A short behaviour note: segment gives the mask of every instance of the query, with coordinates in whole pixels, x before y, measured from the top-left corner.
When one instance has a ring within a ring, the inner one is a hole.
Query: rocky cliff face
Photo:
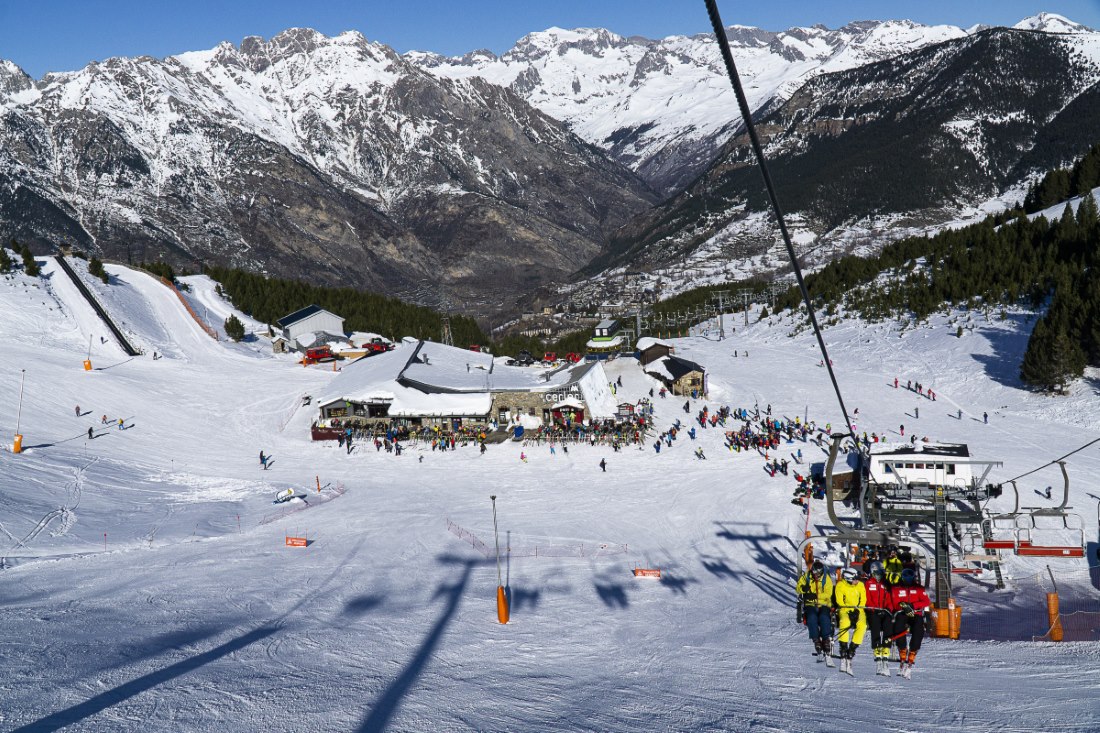
[[[499,306],[578,269],[602,249],[609,233],[652,204],[655,195],[633,174],[510,91],[478,79],[450,80],[427,74],[388,48],[352,32],[331,38],[298,28],[266,41],[255,39],[161,60],[144,57],[112,59],[72,73],[50,75],[35,84],[10,63],[0,67],[0,225],[4,233],[41,248],[66,242],[113,259],[166,259],[189,267],[208,260],[278,274],[357,285],[391,293],[428,293],[455,306],[491,300]]]

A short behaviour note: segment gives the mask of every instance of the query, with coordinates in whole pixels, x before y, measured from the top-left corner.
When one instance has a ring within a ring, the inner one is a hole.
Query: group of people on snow
[[[884,558],[865,560],[862,570],[852,566],[842,568],[835,583],[821,560],[815,560],[797,582],[797,620],[806,626],[816,658],[833,668],[832,644],[835,637],[838,644],[841,671],[853,676],[852,660],[869,629],[877,675],[889,676],[890,646],[896,646],[900,663],[900,676],[909,679],[924,636],[925,625],[931,602],[919,579],[917,567],[908,553],[899,553],[898,548],[888,548]]]

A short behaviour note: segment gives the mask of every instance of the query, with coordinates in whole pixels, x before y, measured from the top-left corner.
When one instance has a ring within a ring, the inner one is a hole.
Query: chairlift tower
[[[905,475],[906,458],[883,462],[899,483],[878,483],[868,480],[861,494],[860,508],[863,521],[872,525],[900,527],[909,522],[931,525],[934,533],[935,605],[937,609],[947,609],[951,595],[952,567],[950,560],[950,528],[952,524],[981,526],[986,519],[981,503],[1002,494],[1002,486],[984,483],[993,467],[1004,465],[999,461],[988,461],[954,457],[949,459],[941,457],[938,462],[949,461],[956,465],[985,467],[979,478],[972,478],[968,485],[952,485],[931,483],[923,480],[908,480]]]
[[[714,293],[714,297],[718,298],[718,310],[717,315],[719,327],[719,341],[724,340],[725,336],[724,321],[724,299],[731,293],[727,290],[721,290]]]

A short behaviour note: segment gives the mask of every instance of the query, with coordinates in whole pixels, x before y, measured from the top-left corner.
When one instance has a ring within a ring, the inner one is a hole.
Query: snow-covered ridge
[[[452,58],[412,51],[406,58],[438,75],[461,79],[477,75],[495,84],[509,86],[542,111],[569,124],[578,135],[608,151],[646,177],[651,184],[670,191],[694,177],[699,168],[740,125],[737,108],[713,35],[673,36],[658,40],[620,36],[603,29],[549,29],[527,35],[501,56],[482,51]],[[949,25],[928,26],[906,20],[857,21],[834,30],[818,25],[774,32],[736,24],[726,29],[751,107],[756,111],[777,105],[813,76],[853,68],[975,33],[985,28],[964,29]],[[1045,12],[1019,22],[1016,27],[1059,33],[1091,33],[1091,29]],[[670,164],[669,156],[681,159]]]

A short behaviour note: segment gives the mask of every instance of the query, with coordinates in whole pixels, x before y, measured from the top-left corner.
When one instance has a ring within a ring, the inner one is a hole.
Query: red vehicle
[[[473,352],[478,352],[479,354],[482,350],[481,346],[477,344],[472,344],[469,346],[469,350]]]
[[[363,344],[363,348],[367,350],[367,355],[371,356],[393,350],[394,346],[380,338],[375,337],[369,342]]]
[[[548,363],[552,363],[557,361],[557,357],[556,352],[544,352],[543,362]]]
[[[581,356],[573,352],[568,352],[565,357],[565,360],[571,363],[577,363],[581,360]]]
[[[305,360],[310,363],[329,361],[335,360],[335,356],[328,345],[323,346],[308,348],[305,353]]]

